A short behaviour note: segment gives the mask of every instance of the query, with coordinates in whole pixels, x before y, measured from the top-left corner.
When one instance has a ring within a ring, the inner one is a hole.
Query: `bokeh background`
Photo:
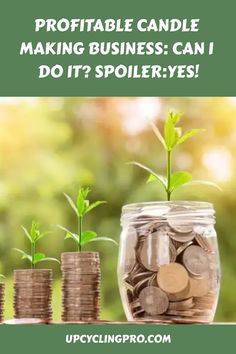
[[[6,276],[6,305],[5,318],[13,318],[13,301],[12,276],[14,269],[28,267],[27,261],[20,260],[18,254],[11,249],[15,247],[28,249],[29,245],[19,225],[29,226],[32,219],[40,221],[42,230],[53,230],[52,234],[41,241],[39,251],[45,252],[48,256],[59,257],[62,251],[74,251],[74,243],[64,239],[63,233],[54,226],[59,223],[72,230],[76,228],[76,221],[73,213],[65,199],[63,191],[75,198],[79,185],[92,187],[91,199],[107,200],[108,204],[98,208],[89,215],[86,221],[86,226],[97,231],[100,236],[109,236],[119,241],[121,208],[124,203],[157,200],[164,200],[165,196],[158,184],[146,184],[146,173],[137,167],[126,165],[127,161],[136,160],[162,173],[165,171],[165,161],[163,149],[150,128],[149,121],[154,121],[161,130],[167,113],[170,109],[184,112],[182,123],[183,129],[204,128],[206,132],[200,134],[177,148],[174,158],[174,168],[191,171],[195,179],[209,179],[219,184],[224,189],[221,193],[210,187],[185,187],[174,194],[174,199],[211,201],[215,204],[217,222],[216,227],[218,235],[222,268],[222,282],[221,293],[215,321],[236,321],[236,167],[235,163],[236,143],[236,98],[127,98],[98,98],[0,98],[0,272]],[[100,242],[86,248],[100,250],[102,262],[102,319],[123,320],[124,316],[117,286],[116,269],[118,249],[114,244]],[[53,270],[55,275],[53,302],[55,320],[59,320],[61,311],[60,270],[56,263],[46,265]]]

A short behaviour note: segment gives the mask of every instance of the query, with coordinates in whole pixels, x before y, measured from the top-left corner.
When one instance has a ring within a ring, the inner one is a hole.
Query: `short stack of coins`
[[[0,282],[0,324],[3,320],[4,310],[4,296],[5,284]]]
[[[100,286],[101,278],[99,254],[96,252],[69,252],[67,253],[63,253],[61,257],[62,281],[62,295],[63,307],[62,320],[66,322],[93,321],[99,320],[100,308]]]
[[[122,281],[126,291],[126,300],[129,308],[128,319],[139,320],[155,320],[168,323],[207,323],[212,322],[218,298],[219,284],[219,265],[217,243],[213,225],[204,221],[195,221],[173,217],[176,210],[181,213],[183,207],[172,206],[173,210],[166,215],[159,217],[145,215],[141,221],[137,218],[129,228],[126,237],[124,273]]]
[[[43,269],[27,269],[23,270],[14,270],[14,318],[17,319],[32,318],[39,319],[46,323],[50,322],[52,317],[52,308],[51,304],[52,292],[52,271]]]

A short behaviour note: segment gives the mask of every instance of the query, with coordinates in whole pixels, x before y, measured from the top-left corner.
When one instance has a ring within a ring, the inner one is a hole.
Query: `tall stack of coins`
[[[14,319],[33,318],[41,319],[45,323],[50,322],[52,315],[51,299],[52,293],[52,271],[43,269],[27,269],[23,270],[14,270]]]
[[[4,306],[4,296],[5,284],[0,282],[0,322],[4,321],[3,320]]]
[[[99,319],[100,305],[100,279],[101,279],[99,254],[96,252],[70,252],[66,253],[63,253],[61,257],[62,281],[62,295],[63,307],[62,320],[66,322],[81,321],[91,321]]]
[[[213,214],[208,216],[196,211],[192,212],[190,203],[190,208],[172,203],[167,203],[168,209],[158,215],[149,214],[145,207],[141,211],[141,215],[135,216],[122,234],[119,267],[120,287],[123,304],[128,320],[155,320],[170,323],[210,323],[213,319],[217,303],[219,288],[219,266],[218,253]]]

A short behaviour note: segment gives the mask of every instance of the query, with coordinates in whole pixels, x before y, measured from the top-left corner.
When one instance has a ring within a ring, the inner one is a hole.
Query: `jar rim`
[[[129,211],[136,210],[136,208],[138,208],[148,206],[172,206],[170,205],[180,206],[199,207],[206,209],[213,209],[213,203],[208,202],[204,201],[194,201],[176,200],[173,200],[169,201],[159,201],[141,202],[125,204],[122,208],[123,211]]]
[[[162,220],[162,222],[166,222],[171,219],[174,220],[180,220],[184,222],[188,222],[215,223],[215,211],[212,203],[208,202],[198,201],[173,201],[160,201],[144,202],[127,204],[122,207],[121,224],[131,223],[141,223],[149,221]]]

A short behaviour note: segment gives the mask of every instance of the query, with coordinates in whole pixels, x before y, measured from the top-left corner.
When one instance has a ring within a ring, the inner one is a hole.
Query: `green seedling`
[[[82,186],[79,190],[77,197],[76,204],[70,196],[64,193],[65,196],[71,207],[77,216],[78,228],[77,234],[72,232],[63,226],[56,225],[61,229],[66,232],[65,240],[66,239],[70,238],[74,240],[77,246],[78,251],[81,251],[82,247],[86,244],[90,242],[97,241],[109,241],[114,243],[117,245],[116,241],[110,238],[106,237],[98,237],[96,232],[91,230],[84,230],[83,228],[84,222],[84,218],[87,214],[100,205],[106,203],[106,201],[96,201],[92,203],[87,199],[88,193],[89,195],[90,189],[88,188],[83,188]]]
[[[1,278],[6,279],[6,277],[2,274],[0,274],[0,280]]]
[[[30,243],[31,247],[31,254],[28,254],[21,250],[17,248],[13,249],[18,252],[22,255],[22,259],[26,259],[30,262],[32,270],[33,269],[34,269],[36,264],[37,264],[44,261],[54,261],[60,263],[56,258],[48,257],[43,253],[36,252],[36,246],[39,240],[41,239],[50,233],[51,232],[47,232],[41,233],[39,229],[39,224],[33,221],[32,220],[31,228],[29,232],[24,226],[21,226],[24,232]]]
[[[156,136],[159,140],[163,146],[166,152],[166,176],[160,175],[144,165],[135,161],[130,162],[127,164],[132,164],[140,167],[145,170],[149,173],[149,177],[146,183],[156,182],[160,183],[165,190],[167,197],[168,202],[171,198],[171,194],[178,188],[184,186],[198,184],[202,184],[212,186],[221,189],[215,183],[207,181],[201,180],[193,180],[192,174],[186,171],[182,171],[172,172],[172,164],[173,152],[175,148],[200,132],[204,131],[204,129],[192,129],[182,134],[182,128],[176,126],[179,122],[181,117],[181,113],[176,113],[170,112],[165,122],[164,129],[164,137],[161,133],[157,127],[152,123],[151,123],[153,131]]]

